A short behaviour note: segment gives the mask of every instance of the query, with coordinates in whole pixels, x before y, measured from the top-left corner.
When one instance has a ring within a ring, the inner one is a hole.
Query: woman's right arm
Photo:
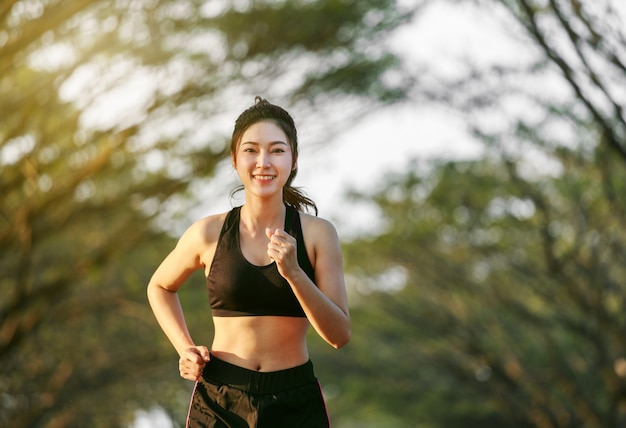
[[[195,346],[187,327],[177,292],[180,287],[193,272],[203,267],[201,256],[202,249],[206,247],[206,242],[202,229],[202,223],[198,222],[191,226],[182,236],[175,247],[157,268],[149,282],[147,289],[148,299],[154,314],[160,326],[180,356],[187,349]]]

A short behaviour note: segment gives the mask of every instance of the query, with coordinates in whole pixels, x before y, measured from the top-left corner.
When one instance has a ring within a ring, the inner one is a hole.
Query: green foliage
[[[353,354],[363,356],[360,370],[379,372],[375,388],[363,389],[360,399],[384,414],[386,409],[402,409],[406,426],[417,420],[439,426],[483,426],[621,426],[623,371],[616,370],[626,352],[624,304],[626,278],[623,215],[626,202],[623,195],[607,200],[605,177],[622,184],[626,178],[626,165],[613,159],[606,163],[607,148],[599,145],[596,157],[584,163],[575,162],[579,154],[564,149],[554,154],[566,168],[561,174],[536,180],[521,179],[518,172],[522,164],[483,161],[441,164],[427,180],[419,180],[413,172],[391,177],[386,187],[374,196],[390,227],[375,240],[355,241],[346,246],[346,260],[353,281],[368,284],[368,278],[393,267],[405,271],[406,286],[394,294],[365,288],[353,313],[361,332],[355,337]],[[403,397],[419,404],[391,403]]]

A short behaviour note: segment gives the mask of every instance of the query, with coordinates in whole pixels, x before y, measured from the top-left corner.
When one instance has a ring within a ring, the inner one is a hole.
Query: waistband
[[[270,372],[260,372],[248,369],[223,361],[211,354],[210,360],[206,364],[203,371],[203,377],[207,380],[212,380],[250,393],[261,394],[270,394],[285,391],[309,384],[313,382],[318,383],[314,373],[313,363],[310,360],[304,364],[292,368]]]

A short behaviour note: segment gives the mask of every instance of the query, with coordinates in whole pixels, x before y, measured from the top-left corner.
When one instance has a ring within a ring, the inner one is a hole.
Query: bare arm
[[[349,342],[351,333],[351,327],[343,271],[343,265],[340,244],[336,231],[331,224],[321,219],[315,219],[308,230],[307,239],[312,239],[315,250],[315,284],[297,264],[295,239],[288,235],[284,231],[278,230],[273,234],[268,249],[268,255],[276,261],[280,273],[289,282],[309,321],[320,336],[333,347],[340,348]]]
[[[203,267],[201,256],[201,249],[207,246],[204,242],[200,224],[196,223],[185,232],[173,250],[163,261],[154,273],[148,285],[147,290],[148,299],[154,314],[160,326],[180,356],[179,364],[182,377],[192,380],[197,379],[205,361],[208,361],[209,353],[205,346],[196,346],[188,330],[177,292],[180,287],[193,272]]]

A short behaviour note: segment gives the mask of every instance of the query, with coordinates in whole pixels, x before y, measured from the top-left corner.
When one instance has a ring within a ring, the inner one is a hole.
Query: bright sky
[[[463,126],[459,120],[433,109],[425,111],[416,106],[393,107],[374,115],[347,132],[327,146],[309,149],[303,144],[299,165],[299,175],[294,184],[304,188],[308,195],[317,203],[321,216],[335,221],[337,227],[348,236],[360,231],[373,232],[377,223],[375,211],[363,207],[357,208],[354,203],[345,201],[345,193],[349,188],[368,193],[380,188],[384,181],[384,176],[391,172],[399,172],[407,170],[410,158],[445,157],[465,158],[475,156],[479,153],[479,149],[463,131]]]
[[[482,148],[468,135],[461,119],[450,112],[432,105],[403,105],[389,108],[375,114],[348,130],[332,143],[319,148],[307,148],[306,142],[302,142],[298,177],[294,183],[304,188],[318,205],[320,216],[333,220],[342,236],[349,237],[356,233],[373,231],[379,225],[375,210],[346,203],[344,195],[347,189],[352,188],[366,192],[378,189],[387,173],[407,170],[409,159],[438,157],[457,158],[469,158],[479,156]],[[433,72],[441,76],[458,76],[467,69],[462,59],[469,58],[478,63],[509,63],[520,60],[520,51],[513,52],[502,36],[502,22],[471,5],[449,5],[446,1],[432,4],[416,22],[399,32],[392,40],[391,47],[415,69],[420,64],[427,63]]]

